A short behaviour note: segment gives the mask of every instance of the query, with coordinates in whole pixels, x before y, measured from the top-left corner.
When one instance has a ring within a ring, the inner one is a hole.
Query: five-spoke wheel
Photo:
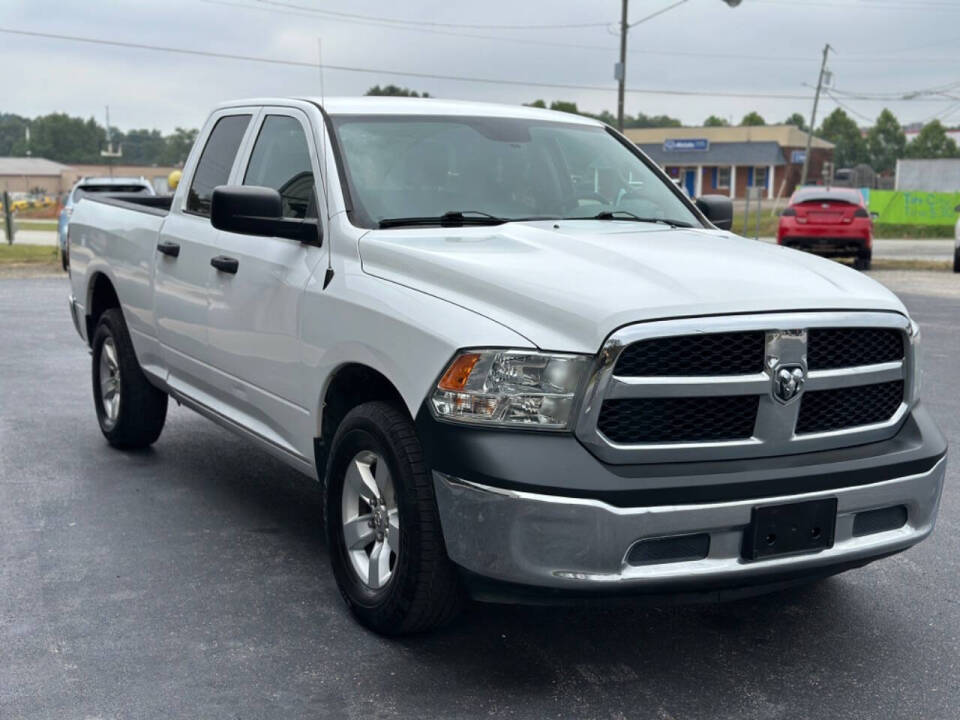
[[[400,550],[400,528],[396,494],[388,465],[374,452],[365,450],[356,454],[347,467],[341,495],[341,518],[344,541],[353,570],[361,582],[373,590],[378,590],[390,583]]]

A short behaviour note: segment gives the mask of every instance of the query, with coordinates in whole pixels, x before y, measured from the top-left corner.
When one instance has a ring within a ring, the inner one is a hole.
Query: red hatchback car
[[[805,187],[795,190],[788,207],[783,210],[780,216],[777,238],[778,244],[810,252],[827,257],[852,257],[856,269],[868,270],[871,264],[873,222],[861,194],[857,189],[841,188]]]

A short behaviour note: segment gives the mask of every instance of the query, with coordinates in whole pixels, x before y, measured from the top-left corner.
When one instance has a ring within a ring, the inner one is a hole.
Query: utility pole
[[[622,8],[620,28],[620,47],[619,62],[615,70],[615,75],[618,82],[618,97],[617,128],[622,133],[624,124],[624,105],[626,58],[626,51],[627,37],[629,28],[627,20],[628,16],[628,0],[622,0]]]
[[[617,129],[623,132],[625,82],[626,72],[626,49],[628,32],[632,27],[652,19],[669,11],[689,1],[687,0],[679,0],[668,6],[646,16],[632,23],[628,23],[628,0],[621,0],[622,4],[620,27],[620,46],[619,61],[615,66],[614,76],[618,83],[618,98]],[[734,7],[739,4],[740,0],[723,0],[729,6]]]
[[[822,87],[827,64],[828,54],[832,49],[830,45],[826,44],[823,50],[822,61],[820,70],[812,109],[805,152],[800,185],[805,185],[807,181],[810,162],[811,146],[819,98]]]

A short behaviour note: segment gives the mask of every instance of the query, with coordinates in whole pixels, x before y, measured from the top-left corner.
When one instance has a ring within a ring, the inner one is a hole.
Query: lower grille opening
[[[599,430],[612,442],[624,444],[724,441],[749,439],[753,434],[759,402],[759,396],[727,396],[721,397],[639,398],[606,400],[602,405],[598,423]]]
[[[858,537],[901,528],[907,523],[908,515],[906,507],[902,505],[857,513],[854,518],[853,536]]]
[[[884,383],[810,392],[803,394],[796,430],[797,434],[825,432],[884,422],[890,419],[896,412],[903,400],[904,384],[902,380]]]
[[[698,560],[706,558],[708,554],[710,545],[710,535],[705,533],[700,534],[653,539],[640,541],[631,548],[627,556],[627,564],[637,566]]]

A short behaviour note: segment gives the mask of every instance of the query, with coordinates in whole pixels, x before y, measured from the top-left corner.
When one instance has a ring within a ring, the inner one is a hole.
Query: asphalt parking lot
[[[960,716],[960,480],[956,462],[949,466],[939,523],[933,537],[906,553],[798,590],[729,604],[658,608],[575,609],[474,606],[455,626],[431,635],[388,641],[360,629],[345,612],[330,573],[318,518],[319,498],[313,483],[187,410],[172,407],[162,439],[150,451],[126,454],[109,449],[98,431],[90,396],[89,357],[69,321],[64,277],[0,279],[0,718],[242,718],[543,717],[624,718],[955,718]],[[940,272],[938,294],[926,294],[924,276],[881,276],[912,291],[904,298],[924,332],[925,400],[954,446],[960,445],[960,395],[956,378],[960,348],[960,278]]]

